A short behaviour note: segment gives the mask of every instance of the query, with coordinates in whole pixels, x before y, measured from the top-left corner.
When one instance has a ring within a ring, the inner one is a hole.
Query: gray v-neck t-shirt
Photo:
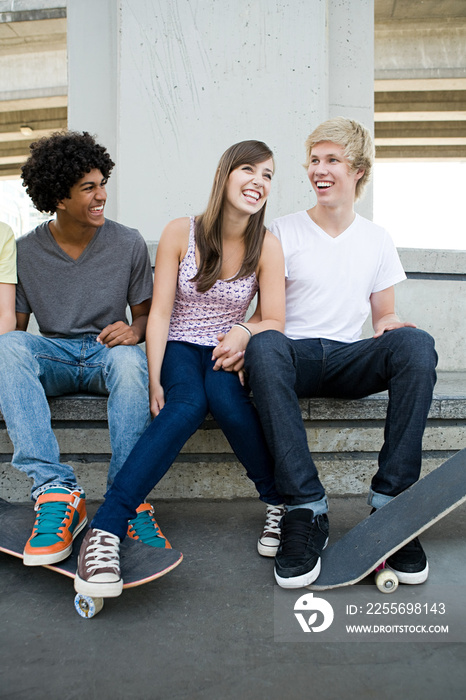
[[[18,278],[16,297],[16,308],[18,312],[35,315],[41,334],[48,337],[75,337],[86,333],[97,334],[108,325],[119,321],[128,322],[126,313],[127,305],[134,306],[152,297],[152,274],[147,246],[144,239],[138,231],[107,219],[97,231],[79,258],[75,260],[62,250],[51,234],[48,222],[39,225],[34,230],[17,240],[17,256]]]

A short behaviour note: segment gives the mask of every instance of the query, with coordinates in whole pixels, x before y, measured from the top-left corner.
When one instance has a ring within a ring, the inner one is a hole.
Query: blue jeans
[[[165,406],[154,419],[132,451],[127,461],[116,477],[93,521],[91,526],[112,532],[123,539],[126,532],[128,520],[134,518],[136,508],[165,474],[190,436],[201,426],[209,410],[225,435],[233,450],[246,469],[247,475],[254,483],[262,500],[275,505],[284,502],[274,488],[273,465],[256,411],[250,399],[248,390],[242,387],[237,374],[213,370],[212,352],[213,348],[175,341],[168,341],[160,375],[165,397]]]
[[[267,331],[253,337],[249,343],[245,358],[245,365],[266,438],[275,461],[275,478],[278,491],[284,495],[285,504],[292,506],[316,504],[316,512],[327,511],[325,493],[309,450],[297,397],[326,397],[356,399],[388,389],[389,401],[385,426],[384,443],[379,454],[378,469],[372,480],[370,502],[375,507],[379,507],[414,483],[419,478],[422,456],[422,439],[436,379],[435,369],[437,358],[432,337],[420,329],[401,328],[384,333],[381,337],[347,343],[323,339],[291,340],[276,331]]]
[[[109,485],[150,420],[147,364],[144,352],[138,346],[118,346],[109,349],[97,342],[95,335],[88,334],[72,339],[42,337],[25,332],[16,331],[0,336],[0,406],[14,449],[12,464],[33,479],[32,497],[36,498],[47,488],[60,485],[75,489],[78,485],[72,466],[61,463],[58,443],[52,430],[50,410],[46,397],[81,392],[108,395],[108,420],[112,453],[108,476]]]

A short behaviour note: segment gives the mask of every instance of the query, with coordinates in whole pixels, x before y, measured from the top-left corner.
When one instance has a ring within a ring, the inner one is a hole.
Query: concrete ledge
[[[309,443],[329,495],[358,495],[366,492],[377,463],[377,454],[382,442],[388,395],[379,394],[361,400],[303,399],[300,403]],[[201,428],[187,443],[173,466],[153,493],[158,498],[221,498],[256,497],[255,491],[212,418],[208,417]],[[105,397],[86,395],[74,395],[50,399],[52,422],[62,453],[62,459],[72,465],[89,498],[100,499],[104,492],[110,454]],[[424,438],[424,472],[428,472],[466,445],[466,372],[440,372]],[[15,502],[29,499],[30,479],[9,465],[12,449],[4,424],[0,422],[0,495]]]
[[[407,248],[398,248],[398,252],[405,271],[408,277],[420,274],[428,274],[433,277],[447,275],[451,277],[456,276],[466,279],[466,250],[421,249]]]
[[[398,251],[408,279],[396,286],[396,310],[402,320],[411,321],[434,337],[439,359],[438,368],[447,372],[466,371],[466,354],[464,350],[464,320],[466,313],[466,251],[456,250],[430,250],[399,248]],[[363,336],[369,337],[374,333],[369,319],[364,325]]]

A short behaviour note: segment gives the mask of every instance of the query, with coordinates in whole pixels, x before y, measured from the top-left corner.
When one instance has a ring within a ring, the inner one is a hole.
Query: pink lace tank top
[[[197,272],[197,266],[195,258],[195,219],[191,216],[188,251],[179,266],[177,289],[169,327],[168,340],[184,341],[199,345],[212,346],[218,345],[217,335],[221,332],[225,333],[229,331],[234,323],[243,321],[250,303],[259,287],[255,272],[247,277],[231,281],[219,279],[209,290],[203,293],[198,292],[194,283],[190,281]]]

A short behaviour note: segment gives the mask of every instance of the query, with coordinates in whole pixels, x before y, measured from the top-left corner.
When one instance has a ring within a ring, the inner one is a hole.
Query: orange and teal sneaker
[[[87,518],[84,493],[77,490],[73,491],[65,487],[49,488],[38,497],[35,506],[37,514],[32,533],[24,548],[23,557],[23,563],[27,566],[36,566],[56,563],[65,559],[71,554],[73,540],[85,526],[87,522]]]
[[[129,521],[127,533],[129,537],[140,541],[151,546],[160,548],[171,549],[171,545],[161,531],[156,521],[153,507],[148,503],[142,503],[137,509],[137,517]]]

